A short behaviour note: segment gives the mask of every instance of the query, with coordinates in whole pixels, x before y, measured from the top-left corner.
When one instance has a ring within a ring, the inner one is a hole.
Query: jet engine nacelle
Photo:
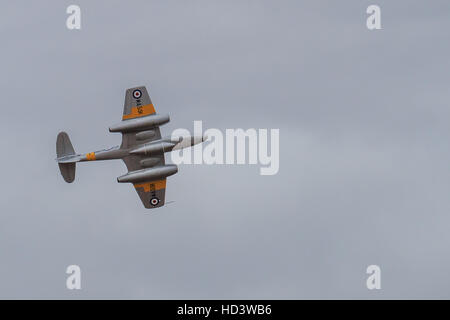
[[[121,121],[120,123],[110,126],[109,129],[110,132],[124,132],[139,131],[152,128],[153,127],[162,125],[170,121],[169,115],[163,115],[155,114],[149,116]]]
[[[163,165],[165,166],[156,167],[148,169],[144,169],[130,172],[117,178],[118,183],[124,183],[129,182],[133,183],[145,181],[151,181],[164,178],[172,175],[178,172],[178,168],[176,165]]]

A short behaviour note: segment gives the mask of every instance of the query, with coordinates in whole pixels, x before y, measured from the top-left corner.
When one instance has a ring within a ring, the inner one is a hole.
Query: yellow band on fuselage
[[[92,153],[87,153],[86,155],[86,159],[90,161],[95,160],[96,160],[95,152],[90,152]]]
[[[144,190],[144,192],[150,192],[152,183],[154,185],[154,189],[152,190],[156,190],[165,189],[166,187],[166,179],[162,180],[160,180],[142,183],[136,184],[134,184],[134,187],[137,188],[142,187]]]

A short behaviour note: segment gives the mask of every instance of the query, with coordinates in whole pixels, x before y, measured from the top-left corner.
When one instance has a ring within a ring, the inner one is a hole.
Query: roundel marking
[[[135,99],[137,99],[141,98],[142,94],[143,93],[139,90],[137,89],[135,90],[134,90],[132,94]]]
[[[150,204],[154,206],[156,206],[159,202],[160,200],[158,198],[154,197],[150,200]]]

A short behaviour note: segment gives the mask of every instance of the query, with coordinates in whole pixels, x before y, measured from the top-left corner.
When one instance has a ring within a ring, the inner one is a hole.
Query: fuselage
[[[175,150],[193,146],[206,140],[207,137],[195,137],[175,137],[177,138],[167,137],[146,143],[142,143],[130,148],[123,148],[120,146],[115,146],[107,149],[81,154],[67,156],[57,159],[61,163],[107,160],[122,159],[131,155],[142,155],[151,157],[153,155],[168,152]]]

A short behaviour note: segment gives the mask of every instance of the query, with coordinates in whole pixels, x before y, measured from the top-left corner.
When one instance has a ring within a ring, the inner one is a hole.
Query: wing
[[[149,96],[145,86],[139,86],[141,87],[130,88],[126,90],[124,108],[122,120],[127,120],[150,115],[155,113],[155,109]]]
[[[127,120],[152,115],[156,113],[153,105],[145,86],[139,86],[141,87],[130,88],[126,90],[123,115],[122,120]],[[127,149],[137,145],[153,141],[161,138],[159,127],[155,127],[147,130],[149,133],[148,138],[137,141],[136,136],[137,132],[126,133],[122,134],[122,143],[121,148]]]
[[[155,110],[145,86],[131,88],[126,90],[123,116],[122,120],[135,119],[133,118],[143,117],[155,114]],[[163,206],[165,202],[166,179],[161,180],[140,182],[133,184],[145,208],[155,208]],[[153,154],[150,158],[144,155],[130,155],[122,158],[129,172],[146,168],[165,165],[164,153]],[[137,139],[136,136],[139,132],[123,133],[121,148],[128,149],[140,144],[147,143],[161,138],[160,127],[155,127],[147,130],[147,134],[145,139]],[[145,160],[145,166],[143,166],[142,160]]]
[[[162,180],[137,183],[135,183],[134,186],[145,208],[155,208],[163,206],[165,202],[166,178]]]

